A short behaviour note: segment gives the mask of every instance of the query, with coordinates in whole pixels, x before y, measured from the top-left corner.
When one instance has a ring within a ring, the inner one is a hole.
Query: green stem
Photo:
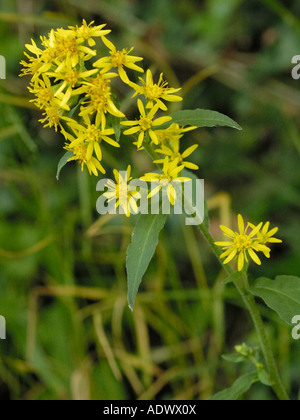
[[[249,293],[249,290],[247,290],[248,278],[245,273],[241,273],[241,282],[233,281],[245,304],[247,309],[250,313],[256,329],[264,356],[273,388],[279,400],[288,401],[289,398],[281,380],[270,343],[266,333],[264,324],[255,300],[254,296]],[[215,245],[214,240],[207,227],[203,224],[198,227],[207,240],[217,258],[228,275],[229,276],[235,274],[235,270],[229,265],[224,266],[221,258],[221,249]]]

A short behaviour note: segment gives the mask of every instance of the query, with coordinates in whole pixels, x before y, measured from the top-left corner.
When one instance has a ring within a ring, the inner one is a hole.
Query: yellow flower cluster
[[[238,221],[239,232],[235,232],[227,227],[225,226],[219,226],[225,235],[231,241],[221,242],[216,242],[215,245],[222,247],[224,251],[221,257],[224,261],[225,266],[227,264],[237,257],[238,265],[238,270],[242,271],[245,265],[245,262],[248,263],[250,257],[256,264],[261,265],[261,261],[257,254],[258,252],[262,252],[269,259],[271,250],[267,245],[273,243],[282,243],[282,240],[273,237],[278,232],[278,228],[274,228],[269,232],[270,224],[268,221],[264,226],[262,222],[258,226],[248,223],[246,227],[243,217],[239,214]]]
[[[111,31],[106,29],[106,25],[95,26],[93,22],[89,24],[83,21],[82,25],[65,29],[52,30],[47,37],[41,37],[41,46],[37,45],[34,40],[26,47],[31,54],[25,53],[28,61],[22,61],[22,75],[31,75],[29,91],[36,96],[32,101],[44,113],[41,121],[45,127],[54,127],[55,131],[60,131],[64,138],[64,147],[70,154],[69,161],[75,160],[81,164],[82,171],[86,165],[90,173],[97,176],[99,171],[105,175],[105,170],[102,164],[103,144],[117,148],[121,147],[114,131],[117,125],[124,128],[123,134],[134,138],[133,144],[142,151],[147,144],[157,156],[153,163],[162,166],[162,174],[146,174],[142,179],[159,183],[152,195],[172,181],[183,182],[184,178],[180,177],[180,173],[184,168],[199,169],[196,165],[185,160],[196,150],[197,144],[180,153],[180,141],[184,134],[197,127],[182,127],[173,123],[171,116],[162,114],[169,112],[166,103],[183,101],[177,94],[181,89],[170,88],[161,73],[156,83],[150,69],[146,71],[145,80],[140,76],[137,84],[131,80],[131,75],[144,73],[143,68],[138,65],[144,58],[132,55],[133,48],[119,50],[107,37]],[[117,78],[133,91],[132,98],[138,96],[137,103],[138,119],[129,121],[118,106],[113,83]],[[169,201],[174,205],[175,197],[174,188],[168,186]],[[100,58],[95,48],[97,37],[100,41]],[[129,194],[130,208],[134,207],[133,200],[138,197]],[[116,197],[120,191],[116,188]],[[163,124],[167,127],[162,129]]]

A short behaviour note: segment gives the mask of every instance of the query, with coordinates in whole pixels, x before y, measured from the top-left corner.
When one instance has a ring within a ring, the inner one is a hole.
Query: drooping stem
[[[239,280],[233,280],[233,282],[241,296],[245,305],[251,316],[255,326],[268,370],[272,386],[277,396],[281,400],[286,401],[290,400],[282,383],[271,346],[269,339],[267,335],[263,321],[254,297],[247,288],[248,280],[247,274],[241,273]],[[214,253],[229,277],[233,275],[237,272],[229,265],[224,266],[220,257],[222,252],[220,248],[214,244],[214,240],[208,228],[203,224],[198,227],[208,242]]]

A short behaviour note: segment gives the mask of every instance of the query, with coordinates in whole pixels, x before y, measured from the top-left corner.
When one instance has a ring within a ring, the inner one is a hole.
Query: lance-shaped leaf
[[[74,155],[72,151],[67,151],[60,160],[58,164],[57,172],[56,177],[58,181],[60,177],[60,174],[65,165],[68,163],[69,159],[73,157]]]
[[[277,312],[281,319],[288,323],[290,325],[292,325],[292,320],[295,315],[300,315],[300,278],[292,276],[279,276],[274,280],[263,278],[257,280],[251,289],[251,293],[256,296],[262,298],[268,307]]]
[[[237,400],[243,395],[250,390],[251,386],[255,383],[258,382],[258,376],[256,372],[248,374],[247,374],[243,376],[236,380],[232,387],[223,391],[222,391],[209,399],[211,401],[235,401]]]
[[[161,126],[162,129],[169,127],[171,124],[176,123],[182,126],[196,126],[200,128],[203,127],[215,127],[220,126],[233,128],[238,130],[242,130],[239,124],[230,118],[218,112],[209,110],[201,109],[194,110],[185,110],[176,112],[171,115],[172,121]]]
[[[133,310],[135,298],[144,275],[154,255],[158,242],[159,234],[165,225],[167,217],[167,215],[158,214],[156,215],[141,215],[138,220],[132,235],[132,241],[127,251],[127,258],[126,262],[128,285],[128,300],[130,309]]]

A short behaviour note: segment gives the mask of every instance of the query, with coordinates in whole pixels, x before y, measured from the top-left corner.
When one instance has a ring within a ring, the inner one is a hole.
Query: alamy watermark
[[[2,316],[0,316],[0,340],[5,340],[6,338],[6,321],[4,317]]]
[[[294,80],[299,80],[300,78],[300,55],[297,55],[292,58],[292,64],[294,64],[295,65],[292,70],[292,76]]]
[[[299,340],[300,338],[300,315],[296,315],[292,320],[292,324],[295,325],[295,326],[292,331],[292,338],[295,340]]]
[[[6,79],[6,61],[5,57],[0,55],[0,79]]]
[[[134,215],[141,214],[165,214],[186,215],[186,225],[198,225],[203,223],[205,210],[204,199],[204,180],[196,179],[191,179],[184,182],[169,181],[163,180],[159,182],[153,180],[150,184],[140,179],[134,179],[127,183],[127,176],[126,172],[119,172],[119,179],[123,183],[116,184],[113,180],[105,179],[100,180],[97,185],[97,191],[104,193],[98,198],[96,207],[99,215],[112,214],[130,214]],[[109,193],[107,195],[107,188]]]

